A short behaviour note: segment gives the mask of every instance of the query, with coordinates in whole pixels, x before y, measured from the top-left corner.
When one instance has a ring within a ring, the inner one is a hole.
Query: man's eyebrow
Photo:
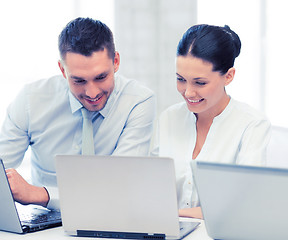
[[[98,80],[105,77],[109,74],[109,71],[105,72],[99,74],[95,76],[94,75],[94,80]],[[86,81],[85,78],[80,77],[73,75],[71,75],[70,78],[78,81]]]
[[[72,75],[69,77],[75,80],[85,81],[86,80],[82,78],[77,76]]]

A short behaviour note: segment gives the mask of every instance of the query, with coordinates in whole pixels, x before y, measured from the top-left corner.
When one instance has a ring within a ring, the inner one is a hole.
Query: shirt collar
[[[117,95],[119,91],[119,82],[117,78],[117,75],[114,75],[114,77],[115,83],[114,88],[110,96],[109,97],[107,102],[104,108],[100,111],[101,115],[105,118],[107,116],[111,109],[115,101]]]
[[[234,104],[235,104],[233,99],[229,96],[230,98],[229,102],[225,108],[219,115],[215,117],[213,121],[219,121],[224,118],[228,115],[229,115],[233,108]]]
[[[77,111],[83,107],[83,106],[74,96],[69,89],[69,100],[72,114],[73,114]]]
[[[223,111],[218,115],[214,117],[213,122],[218,121],[220,121],[217,119],[221,119],[224,118],[230,113],[233,108],[234,104],[235,104],[233,99],[229,96],[230,99],[227,105]],[[197,117],[196,117],[195,113],[191,112],[192,119],[193,119],[195,123],[197,121]]]
[[[100,111],[99,112],[104,118],[106,117],[112,107],[116,97],[117,93],[119,90],[119,86],[116,75],[115,77],[115,85],[113,90],[110,96],[109,97],[107,102],[104,108]],[[72,114],[73,114],[82,108],[83,106],[77,98],[72,94],[70,90],[69,91],[69,100]]]

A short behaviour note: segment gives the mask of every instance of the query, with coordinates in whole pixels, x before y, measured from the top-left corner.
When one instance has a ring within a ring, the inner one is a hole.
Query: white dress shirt
[[[24,154],[29,146],[31,147],[31,163],[32,169],[31,176],[33,184],[39,186],[45,186],[49,193],[50,197],[48,207],[53,208],[58,208],[58,191],[56,187],[56,178],[54,162],[54,156],[57,154],[81,154],[82,134],[82,116],[81,111],[82,105],[71,93],[68,86],[67,80],[60,76],[55,76],[48,79],[39,81],[26,85],[20,93],[8,108],[6,117],[0,135],[0,156],[3,160],[6,168],[16,167],[22,162]],[[152,91],[141,85],[136,81],[126,79],[116,74],[115,79],[115,87],[107,102],[106,106],[99,112],[94,112],[93,116],[94,144],[96,155],[138,155],[143,156],[148,155],[156,108],[155,97]]]
[[[200,152],[195,160],[225,163],[231,163],[253,165],[264,165],[267,145],[269,141],[271,132],[270,122],[260,113],[246,104],[230,99],[230,102],[221,114],[215,117],[207,135],[205,142]],[[162,113],[154,136],[151,151],[151,155],[156,155],[174,158],[175,164],[179,208],[187,208],[199,206],[199,201],[192,178],[191,164],[193,151],[196,143],[197,132],[196,131],[196,118],[194,114],[188,110],[186,103],[184,102],[172,106]]]

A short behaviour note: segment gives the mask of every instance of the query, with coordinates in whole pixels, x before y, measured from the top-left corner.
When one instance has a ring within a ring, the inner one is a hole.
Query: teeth
[[[94,102],[98,101],[101,97],[100,97],[96,99],[88,99],[93,102]]]
[[[203,99],[196,100],[192,100],[188,99],[189,102],[193,103],[197,103],[201,101]]]

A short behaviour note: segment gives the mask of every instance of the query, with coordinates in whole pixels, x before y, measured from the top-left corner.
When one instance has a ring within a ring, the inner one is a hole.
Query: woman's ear
[[[235,73],[235,68],[233,67],[229,69],[225,75],[225,86],[229,85],[232,81],[234,79]]]

